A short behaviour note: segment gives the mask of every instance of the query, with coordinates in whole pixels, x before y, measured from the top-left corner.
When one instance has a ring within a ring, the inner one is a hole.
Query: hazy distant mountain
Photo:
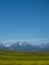
[[[4,49],[5,47],[3,43],[0,43],[0,49]]]
[[[26,42],[18,42],[14,43],[0,43],[0,49],[9,50],[22,51],[28,51],[41,50],[49,50],[49,43],[43,44],[45,43],[42,43],[38,45],[36,45],[36,46]]]

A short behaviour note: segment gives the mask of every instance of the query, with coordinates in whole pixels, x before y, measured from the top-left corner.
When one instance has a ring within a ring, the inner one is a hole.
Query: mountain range
[[[3,50],[8,50],[21,51],[30,51],[43,50],[49,50],[49,43],[43,44],[45,43],[40,43],[37,45],[33,45],[27,42],[17,42],[13,43],[0,43],[0,49]]]

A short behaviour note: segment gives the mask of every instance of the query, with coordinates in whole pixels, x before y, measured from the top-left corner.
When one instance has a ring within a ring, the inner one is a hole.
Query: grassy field
[[[1,51],[0,49],[0,65],[49,65],[49,51],[40,51],[28,52],[16,52],[12,51],[14,52],[10,51]]]

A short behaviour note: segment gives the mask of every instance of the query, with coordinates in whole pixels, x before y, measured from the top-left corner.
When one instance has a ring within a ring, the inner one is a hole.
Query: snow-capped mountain
[[[0,42],[0,49],[5,47],[2,42],[1,44]]]
[[[28,51],[41,50],[49,50],[49,43],[43,44],[45,43],[41,43],[37,45],[33,45],[27,42],[17,42],[13,43],[0,43],[0,49],[6,50],[10,50],[21,51]]]

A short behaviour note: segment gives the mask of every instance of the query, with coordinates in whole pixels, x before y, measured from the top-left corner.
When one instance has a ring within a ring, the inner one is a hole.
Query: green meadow
[[[3,51],[0,50],[0,65],[49,65],[49,51],[39,51],[27,52],[21,52],[9,51],[5,51],[1,50]]]

